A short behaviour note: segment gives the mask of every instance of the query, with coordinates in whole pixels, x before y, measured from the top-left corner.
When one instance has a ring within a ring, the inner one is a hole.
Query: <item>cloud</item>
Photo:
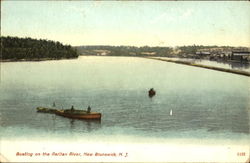
[[[171,10],[168,12],[163,13],[160,15],[153,18],[150,22],[151,24],[155,24],[159,22],[169,23],[172,22],[180,20],[186,19],[193,15],[194,11],[195,10],[190,9],[184,10],[177,9],[175,10]]]
[[[156,23],[164,21],[165,22],[171,22],[175,20],[175,18],[167,13],[164,13],[154,18],[149,22],[152,24],[156,24]]]
[[[184,11],[181,16],[180,18],[186,19],[187,18],[191,16],[194,12],[195,11],[191,9],[187,9],[189,10]]]
[[[69,5],[66,9],[67,12],[70,13],[77,13],[81,15],[82,17],[86,17],[86,12],[88,11],[80,6],[71,6]]]

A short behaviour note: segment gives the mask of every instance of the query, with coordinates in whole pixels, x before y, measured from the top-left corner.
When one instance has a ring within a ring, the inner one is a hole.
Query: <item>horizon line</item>
[[[38,38],[27,36],[15,36],[5,35],[7,36],[1,35],[0,37],[11,37],[24,38],[22,39],[28,38],[35,39],[40,40],[38,39],[44,40],[58,42],[62,43],[64,45],[69,45],[73,47],[86,46],[107,46],[120,47],[124,46],[124,47],[128,46],[126,47],[165,47],[174,48],[186,46],[212,46],[223,47],[227,47],[244,48],[250,48],[250,46],[238,45],[219,45],[213,44],[214,45],[209,44],[211,45],[197,44],[187,44],[183,45],[167,46],[168,45],[163,46],[159,45],[160,46],[154,45],[139,45],[141,46],[133,45],[127,45],[123,44],[119,45],[103,44],[90,44],[74,45],[66,43],[65,43],[62,41],[56,40],[45,38]]]

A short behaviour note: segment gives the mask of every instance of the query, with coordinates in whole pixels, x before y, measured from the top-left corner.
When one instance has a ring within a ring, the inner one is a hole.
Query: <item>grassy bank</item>
[[[210,66],[204,65],[193,63],[186,61],[180,61],[168,59],[166,58],[167,59],[157,58],[152,57],[148,57],[146,58],[153,59],[163,61],[170,62],[174,63],[187,65],[192,66],[204,68],[213,70],[225,72],[237,74],[246,76],[250,76],[250,73],[248,72],[238,70],[230,69],[223,68]]]
[[[63,60],[68,59],[66,60],[71,59],[78,59],[76,58],[31,58],[29,59],[0,59],[0,62],[22,62],[35,61],[40,62],[38,61],[42,61],[57,60]]]

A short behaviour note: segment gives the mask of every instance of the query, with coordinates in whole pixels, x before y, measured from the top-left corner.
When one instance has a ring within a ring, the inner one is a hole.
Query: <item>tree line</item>
[[[201,49],[207,48],[209,49],[214,48],[218,48],[218,46],[213,46],[193,45],[184,46],[172,47],[163,47],[155,46],[157,47],[144,46],[140,47],[132,46],[100,46],[97,45],[93,46],[77,46],[76,48],[79,54],[86,55],[99,55],[104,52],[106,54],[104,55],[113,56],[152,56],[173,57],[181,57],[189,55],[194,54]]]
[[[95,45],[97,46],[78,46],[76,47],[77,51],[81,54],[90,55],[96,55],[101,52],[97,51],[100,50],[108,51],[109,52],[105,55],[112,56],[142,56],[153,55],[164,56],[168,54],[171,54],[172,50],[172,48],[168,47],[154,47],[144,46],[140,47],[132,46],[101,46]]]
[[[9,36],[5,37],[0,37],[1,39],[1,57],[3,60],[6,59],[12,59],[16,60],[25,59],[29,60],[30,59],[55,59],[70,58],[74,58],[78,57],[78,54],[76,50],[69,45],[64,45],[58,41],[54,41],[42,39],[33,39],[28,37],[26,38],[12,37]]]

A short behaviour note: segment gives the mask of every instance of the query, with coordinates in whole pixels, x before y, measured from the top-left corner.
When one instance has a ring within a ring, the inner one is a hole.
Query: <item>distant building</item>
[[[210,52],[203,51],[199,51],[195,53],[198,55],[203,56],[207,56],[211,54]]]
[[[232,55],[232,51],[225,51],[220,54],[223,54],[223,56],[231,56]]]
[[[111,52],[107,50],[92,50],[97,54],[95,55],[101,56],[105,56],[109,54]]]
[[[250,59],[250,52],[248,51],[233,51],[231,56],[231,60],[240,61],[240,62],[249,61]]]
[[[142,55],[155,55],[157,53],[155,52],[141,52]]]

